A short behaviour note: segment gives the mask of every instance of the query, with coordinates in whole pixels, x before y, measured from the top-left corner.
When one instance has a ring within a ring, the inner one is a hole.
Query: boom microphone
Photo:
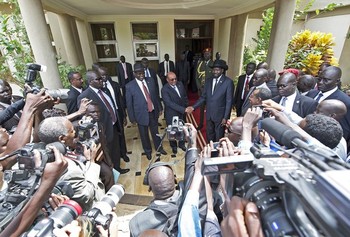
[[[279,142],[285,146],[289,148],[296,147],[296,144],[303,147],[307,144],[306,143],[302,141],[302,138],[300,134],[289,127],[271,118],[266,118],[261,121],[261,125],[262,129],[266,130],[267,132]]]

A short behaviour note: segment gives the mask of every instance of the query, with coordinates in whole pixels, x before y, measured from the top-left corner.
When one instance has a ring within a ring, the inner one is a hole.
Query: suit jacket
[[[301,95],[297,90],[296,98],[295,98],[293,106],[292,111],[299,115],[299,116],[303,118],[312,113],[315,111],[318,104],[316,101],[308,97]],[[280,103],[282,96],[279,95],[271,99],[277,103]]]
[[[278,95],[279,95],[278,89],[276,83],[276,81],[275,80],[271,80],[271,81],[266,82],[266,84],[270,90],[271,92],[272,98]]]
[[[168,125],[172,124],[172,120],[173,116],[178,116],[180,120],[181,118],[182,120],[185,114],[185,110],[188,105],[188,100],[185,88],[183,84],[179,81],[176,85],[179,91],[181,97],[179,97],[179,96],[175,89],[168,83],[164,85],[161,91],[163,101],[165,106],[164,111],[165,118],[166,120],[166,124]]]
[[[121,62],[120,62],[118,63],[117,64],[117,72],[118,80],[120,87],[124,88],[126,83],[125,80],[125,75],[123,66]],[[133,71],[131,63],[125,62],[126,66],[126,69],[129,81],[131,81],[133,78]]]
[[[162,81],[163,85],[165,85],[167,83],[166,78],[164,66],[164,61],[160,63],[158,69],[158,74]],[[168,61],[169,65],[169,72],[175,72],[175,65],[173,61],[170,60]]]
[[[124,126],[125,125],[123,125],[126,118],[126,114],[124,101],[123,97],[121,93],[121,89],[119,83],[116,82],[111,79],[109,79],[110,84],[111,83],[118,108],[116,112],[117,118],[117,122],[120,129],[121,132]]]
[[[234,85],[232,80],[224,75],[222,75],[219,81],[216,86],[214,93],[212,93],[213,79],[206,80],[203,91],[201,96],[193,106],[194,109],[198,108],[201,105],[206,102],[206,119],[211,120],[215,122],[220,122],[223,118],[228,119],[230,118],[232,106],[232,97],[234,90]]]
[[[347,108],[347,112],[345,116],[339,122],[342,127],[343,131],[343,136],[348,143],[349,143],[350,139],[350,98],[345,93],[338,89],[326,98],[324,99],[327,100],[332,99],[336,99],[341,101],[345,104]],[[319,92],[318,90],[312,89],[308,93],[311,98],[315,98],[316,96]]]
[[[241,97],[244,89],[245,88],[245,84],[246,74],[244,74],[238,77],[238,79],[237,86],[234,95],[233,104],[235,107],[236,108],[237,116],[241,116],[242,107],[244,102]]]
[[[130,122],[134,123],[135,122],[143,126],[149,126],[149,117],[147,107],[147,102],[145,97],[143,93],[137,83],[137,79],[132,81],[126,85],[126,97],[127,109]],[[147,84],[156,115],[156,119],[159,117],[159,113],[162,109],[160,102],[159,95],[156,90],[155,81],[150,78],[146,78],[145,80]]]
[[[151,79],[154,81],[156,88],[157,95],[159,95],[160,89],[159,91],[159,87],[157,75],[155,70],[151,68],[148,68],[148,69],[150,73],[151,77],[146,77],[147,81],[148,80],[152,80]],[[145,75],[146,76],[146,72]]]
[[[306,93],[305,96],[309,97],[313,99],[315,99],[315,98],[319,92],[319,90],[313,89],[312,89]]]
[[[78,107],[80,104],[80,102],[82,98],[86,98],[95,101],[99,106],[101,114],[100,119],[101,123],[104,125],[105,129],[107,142],[112,142],[114,134],[113,133],[113,125],[108,108],[106,107],[104,103],[96,93],[89,87],[86,90],[81,93],[78,97]]]
[[[66,103],[67,109],[67,113],[70,114],[75,112],[78,111],[79,108],[77,104],[77,99],[80,94],[80,92],[71,86],[68,92],[68,97],[65,103]]]
[[[190,78],[190,66],[189,62],[185,60],[181,60],[176,63],[176,73],[178,81],[181,81],[186,88],[187,88],[187,85]]]

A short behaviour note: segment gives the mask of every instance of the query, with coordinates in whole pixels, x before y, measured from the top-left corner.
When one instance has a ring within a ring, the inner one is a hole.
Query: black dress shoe
[[[186,151],[186,146],[184,145],[178,147],[184,151]]]
[[[163,155],[167,155],[167,153],[162,147],[160,150],[159,148],[159,152]]]
[[[150,154],[146,154],[147,159],[150,160],[152,159],[152,155]]]
[[[118,169],[118,171],[120,174],[124,174],[129,172],[131,170],[127,168],[128,169],[120,169],[122,168]]]
[[[175,154],[177,154],[177,147],[173,147],[172,149],[172,153]]]
[[[123,158],[124,162],[130,162],[130,159],[126,154]]]

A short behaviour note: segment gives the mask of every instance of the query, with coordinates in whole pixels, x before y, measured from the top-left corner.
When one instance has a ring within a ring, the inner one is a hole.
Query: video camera
[[[8,187],[0,193],[0,232],[12,221],[13,217],[17,215],[34,193],[36,190],[45,166],[47,162],[53,162],[55,159],[53,151],[47,147],[51,146],[55,146],[61,153],[66,154],[66,148],[62,143],[56,142],[47,145],[43,143],[32,143],[26,144],[23,148],[19,149],[9,156],[17,155],[18,169],[8,170],[4,170],[4,179],[7,183]],[[36,168],[34,160],[34,149],[38,150],[41,156],[41,166]]]
[[[38,71],[46,72],[47,68],[45,65],[36,64],[32,63],[33,64],[28,64],[27,68],[27,72],[25,80],[25,83],[29,85],[30,86],[32,90],[30,92],[35,94],[39,92],[40,92],[41,88],[34,84],[35,79],[36,80]],[[52,89],[50,90],[46,90],[45,93],[46,93],[56,100],[58,98],[60,98],[60,100],[63,104],[68,98],[68,89]]]
[[[84,149],[83,145],[84,145],[88,148],[90,148],[92,144],[93,143],[98,144],[100,141],[99,133],[98,131],[98,127],[94,120],[89,116],[83,116],[83,117],[78,123],[78,139],[77,143],[76,152],[80,154],[83,154]]]
[[[181,119],[180,121],[178,116],[174,116],[172,119],[172,124],[167,127],[166,131],[168,140],[171,141],[176,141],[174,140],[180,141],[184,141],[186,137],[184,131],[185,125],[184,127],[184,123]]]
[[[254,146],[251,153],[260,154],[253,159],[252,154],[233,157],[208,158],[204,160],[204,174],[209,175],[221,173],[232,173],[226,188],[229,194],[240,196],[253,202],[259,207],[262,225],[265,236],[333,236],[350,236],[350,220],[348,216],[350,212],[350,188],[348,182],[344,177],[350,177],[350,165],[342,161],[329,149],[309,145],[302,140],[299,134],[270,117],[261,121],[261,126],[265,130],[279,142],[288,147],[296,147],[295,152],[283,151],[291,156],[291,158],[283,158],[279,156],[271,156],[271,151],[265,152],[264,148],[257,152],[260,146]]]

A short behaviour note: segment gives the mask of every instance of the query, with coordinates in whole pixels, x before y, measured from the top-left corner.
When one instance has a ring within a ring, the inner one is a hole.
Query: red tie
[[[108,110],[111,116],[111,117],[113,124],[117,121],[117,119],[114,111],[112,107],[106,98],[101,90],[99,90],[98,93],[102,99]]]
[[[146,86],[145,85],[146,82],[144,81],[142,81],[143,88],[146,98],[148,110],[148,112],[152,112],[153,110],[153,106],[151,98],[148,90]]]

